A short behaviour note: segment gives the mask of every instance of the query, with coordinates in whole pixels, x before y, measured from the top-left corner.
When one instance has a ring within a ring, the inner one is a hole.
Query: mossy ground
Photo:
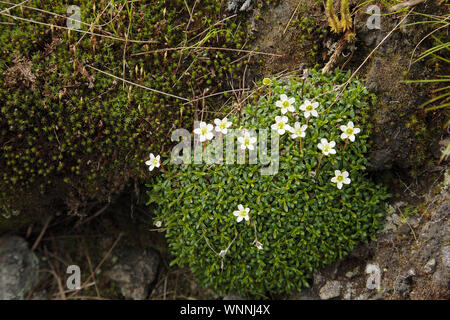
[[[252,61],[249,57],[245,66],[242,59],[248,54],[238,50],[246,49],[251,40],[248,32],[244,14],[226,18],[223,4],[214,0],[202,1],[201,7],[194,1],[159,1],[137,2],[122,1],[104,2],[87,1],[80,4],[82,22],[80,31],[67,30],[67,3],[63,1],[46,1],[34,0],[10,10],[0,25],[0,71],[5,75],[0,80],[0,143],[1,147],[0,162],[1,171],[0,202],[24,212],[39,205],[43,212],[68,208],[73,215],[87,215],[86,205],[91,201],[109,201],[112,196],[134,183],[138,184],[150,175],[143,164],[150,151],[164,153],[169,149],[171,129],[190,126],[201,110],[210,113],[216,112],[227,100],[221,92],[241,86],[240,78]],[[6,9],[10,4],[1,3],[0,10]],[[110,75],[129,80],[124,82]],[[228,50],[207,49],[222,47]],[[266,6],[266,1],[260,1],[261,6]]]
[[[109,175],[116,165],[108,154],[101,162],[103,172],[91,181],[87,176],[77,177],[78,159],[85,165],[90,159],[77,152],[89,148],[89,138],[94,141],[99,131],[94,120],[101,120],[99,113],[83,124],[84,119],[70,117],[65,113],[55,116],[45,112],[28,123],[17,122],[13,136],[9,131],[9,120],[4,117],[5,113],[26,119],[27,106],[35,106],[40,113],[48,106],[69,106],[73,108],[83,107],[86,114],[97,109],[95,103],[107,105],[116,104],[115,111],[126,110],[106,125],[114,136],[116,127],[126,126],[140,128],[146,137],[135,141],[136,145],[163,149],[160,145],[151,143],[156,122],[148,124],[137,115],[129,123],[127,118],[143,99],[147,102],[140,107],[170,108],[184,126],[207,105],[207,114],[235,98],[232,94],[218,103],[214,100],[198,100],[194,106],[186,106],[182,113],[179,104],[163,103],[161,97],[131,86],[130,98],[127,86],[106,76],[82,68],[82,63],[90,63],[95,66],[108,66],[104,70],[122,77],[124,42],[117,42],[97,36],[83,35],[73,32],[69,36],[67,31],[1,17],[1,21],[9,24],[0,24],[0,70],[5,77],[1,77],[0,104],[0,145],[2,153],[0,178],[5,179],[5,167],[16,168],[6,174],[7,178],[23,179],[24,161],[11,157],[8,161],[14,161],[13,166],[6,166],[5,152],[12,152],[16,155],[30,157],[26,152],[29,142],[38,146],[43,142],[48,147],[42,151],[52,157],[41,173],[34,168],[37,177],[33,187],[23,188],[16,183],[12,189],[3,183],[0,189],[10,191],[3,193],[0,202],[17,205],[23,212],[32,210],[33,216],[25,215],[3,219],[0,215],[0,234],[21,234],[31,243],[39,236],[46,213],[52,214],[61,210],[62,214],[51,223],[44,240],[39,245],[37,250],[47,250],[52,253],[67,252],[65,261],[84,261],[83,268],[89,268],[84,250],[79,241],[79,235],[84,236],[94,265],[105,255],[97,246],[98,235],[110,234],[114,239],[120,230],[128,233],[137,245],[143,240],[158,244],[154,247],[163,253],[166,262],[170,261],[162,238],[153,238],[154,234],[140,239],[139,233],[147,234],[147,222],[136,229],[133,222],[139,214],[131,215],[130,206],[112,228],[102,216],[85,226],[85,233],[74,229],[75,218],[65,217],[67,205],[61,198],[73,192],[70,198],[81,214],[101,208],[101,204],[80,205],[78,192],[90,194],[83,187],[99,185],[108,189],[97,193],[104,196],[113,190],[119,190],[114,182],[120,174],[101,181],[102,174]],[[189,84],[189,98],[223,89],[216,89],[216,83],[233,83],[235,88],[239,88],[246,60],[241,59],[246,54],[224,53],[218,56],[220,69],[223,63],[232,65],[223,67],[221,79],[216,72],[204,77],[205,70],[217,70],[216,63],[207,62],[216,57],[217,51],[196,48],[183,52],[161,52],[148,56],[131,56],[131,53],[178,45],[185,39],[181,35],[187,34],[188,38],[202,32],[221,16],[205,8],[202,14],[195,8],[194,22],[190,24],[189,32],[178,32],[176,19],[187,19],[189,9],[179,9],[177,17],[166,10],[166,19],[160,19],[165,13],[160,1],[154,1],[151,6],[142,11],[134,7],[131,14],[134,27],[130,29],[129,38],[146,40],[149,34],[157,33],[161,45],[128,43],[125,78],[137,83],[184,95],[186,87],[173,88],[171,78],[174,74],[177,79],[181,76],[182,83]],[[327,28],[322,6],[315,1],[308,1],[293,18],[285,34],[264,45],[264,35],[282,34],[296,6],[296,1],[287,0],[288,8],[272,7],[279,3],[264,4],[255,25],[260,28],[254,35],[259,50],[282,54],[283,57],[252,56],[246,76],[258,79],[279,72],[285,73],[301,67],[325,63],[327,59],[327,40],[338,41],[337,37],[328,33],[317,42],[317,38]],[[425,114],[416,109],[430,89],[417,84],[414,91],[417,95],[423,97],[421,101],[408,100],[402,105],[403,115],[396,115],[382,124],[380,132],[388,132],[390,142],[401,137],[395,135],[397,127],[405,128],[413,143],[410,149],[405,145],[402,152],[415,163],[418,179],[411,177],[409,169],[391,171],[387,171],[374,177],[383,177],[395,197],[395,201],[407,199],[408,203],[417,204],[421,201],[410,192],[411,187],[417,195],[422,195],[426,185],[432,184],[439,172],[428,171],[437,160],[433,158],[427,148],[430,142],[445,133],[442,111]],[[438,71],[443,73],[442,66],[427,62],[425,66],[414,67],[411,75],[403,75],[412,46],[404,46],[392,55],[383,53],[382,47],[361,70],[360,75],[365,78],[375,67],[376,57],[386,64],[386,88],[393,88],[388,93],[378,92],[379,99],[394,94],[388,99],[396,101],[396,97],[410,98],[409,93],[398,80],[421,77],[425,69],[427,78]],[[28,1],[27,6],[37,6],[62,15],[58,16],[35,12],[27,8],[11,10],[11,14],[65,26],[67,1]],[[235,37],[237,29],[245,27],[249,34],[252,26],[247,26],[243,14],[226,24],[217,26],[218,34],[201,44],[206,45],[222,45],[224,41],[230,41],[227,46],[236,46],[235,40],[240,39],[240,49],[247,38],[246,34]],[[88,136],[83,142],[82,135],[73,137],[70,129],[67,134],[68,143],[74,143],[68,154],[69,160],[60,174],[52,175],[59,165],[58,138],[50,132],[62,127],[60,121],[69,128],[82,124],[82,130],[87,130]],[[171,270],[167,275],[168,287],[176,288],[181,281],[185,285],[165,296],[175,298],[182,292],[183,297],[211,297],[210,293],[197,288],[192,290],[192,278],[187,270]],[[120,2],[118,8],[112,10],[114,23],[108,23],[111,19],[109,9],[99,23],[105,26],[94,31],[104,34],[108,32],[115,37],[125,37],[130,21],[125,6],[119,14]],[[355,53],[344,69],[355,70],[373,49],[358,38]],[[401,35],[393,37],[392,42],[408,38],[411,44],[417,44],[426,29],[414,28]],[[94,21],[92,13],[98,13],[107,6],[102,0],[93,11],[92,2],[82,7],[82,16],[89,17],[88,23]],[[398,110],[398,104],[381,102],[377,120]],[[188,58],[192,56],[199,57],[195,63],[197,73],[183,73],[193,60],[186,60],[184,66],[177,69],[180,56]],[[101,286],[104,297],[121,297],[113,284],[105,282]],[[50,277],[41,282],[40,288],[52,288],[58,292],[56,282]],[[145,170],[143,166],[125,170],[134,181],[134,173],[144,174]],[[149,148],[136,151],[139,157],[129,161],[141,160],[148,156]],[[426,5],[432,13],[440,12],[434,1]],[[35,127],[48,126],[50,131],[34,133]],[[169,68],[172,64],[172,74],[166,78],[162,68]],[[357,12],[356,22],[364,23],[363,12]],[[233,28],[233,37],[227,40],[227,28]],[[64,264],[60,264],[58,269],[61,276],[65,275]],[[42,198],[40,186],[43,182],[45,191],[46,199]],[[73,178],[75,186],[64,181],[65,177]],[[81,103],[81,97],[85,96],[93,100]],[[60,242],[64,237],[70,238],[65,245]],[[352,7],[363,1],[350,1]],[[347,57],[341,57],[340,66],[345,63]],[[394,19],[389,17],[387,21],[391,27]],[[165,39],[167,32],[176,37]],[[152,110],[144,110],[144,114],[154,114]],[[80,42],[74,52],[74,44],[82,38]],[[134,144],[127,141],[127,146],[133,149]],[[171,1],[179,5],[183,7],[182,1]],[[141,77],[141,66],[147,76]],[[138,16],[149,8],[147,15]],[[0,4],[1,10],[10,5]],[[383,2],[375,1],[373,3],[383,6]],[[431,44],[425,40],[424,49]],[[111,210],[107,215],[111,217],[115,213]],[[88,88],[94,79],[94,88]],[[118,152],[118,158],[123,157],[123,153]],[[14,150],[7,149],[14,143]],[[162,120],[166,112],[160,112]],[[89,26],[83,26],[84,30],[89,30]],[[92,124],[95,132],[90,133]],[[148,15],[154,9],[156,14]],[[95,294],[93,290],[85,295]],[[79,172],[84,176],[84,169]],[[277,18],[277,12],[282,14]],[[128,201],[134,203],[136,199]]]

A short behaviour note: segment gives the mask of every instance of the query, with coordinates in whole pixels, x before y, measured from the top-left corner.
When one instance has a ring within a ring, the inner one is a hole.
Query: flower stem
[[[300,136],[300,152],[303,153],[302,148],[302,139]]]
[[[323,159],[323,152],[321,156],[319,159],[318,165],[316,170],[316,174],[320,168],[322,157]]]
[[[343,151],[345,151],[349,138],[348,136],[345,142],[345,144],[343,148]]]
[[[164,172],[164,174],[167,174],[166,170],[161,160],[160,163],[160,164]]]

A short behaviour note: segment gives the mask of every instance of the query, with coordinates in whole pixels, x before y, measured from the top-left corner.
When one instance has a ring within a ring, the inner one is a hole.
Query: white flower
[[[257,250],[262,250],[263,248],[263,247],[262,243],[256,240],[252,243],[259,249]]]
[[[256,143],[257,139],[256,137],[251,137],[249,132],[245,132],[243,137],[238,137],[238,142],[241,143],[241,149],[244,150],[247,148],[250,150],[254,150],[254,148],[253,144]]]
[[[160,227],[162,226],[162,222],[160,221],[156,221],[155,224],[155,226],[159,228]]]
[[[306,134],[306,132],[305,132],[308,126],[305,124],[306,125],[302,125],[298,122],[295,122],[294,127],[290,127],[289,130],[292,134],[290,138],[295,139],[299,137],[303,138]]]
[[[215,131],[218,132],[225,134],[227,134],[227,128],[231,126],[232,124],[231,122],[227,121],[227,119],[226,117],[221,120],[219,119],[215,119],[214,122],[216,124]]]
[[[342,188],[343,184],[350,184],[351,180],[352,179],[348,178],[349,174],[347,171],[343,171],[342,174],[340,170],[335,170],[335,178],[334,176],[331,180],[332,182],[337,184],[337,188],[340,189]]]
[[[300,106],[300,110],[304,111],[304,116],[305,118],[309,118],[311,115],[315,117],[318,117],[318,112],[314,109],[318,108],[319,104],[318,102],[311,103],[309,100],[305,100],[305,102]]]
[[[360,128],[355,128],[353,122],[351,121],[349,121],[347,125],[348,126],[342,125],[340,127],[341,131],[343,131],[342,135],[341,133],[341,138],[345,140],[345,139],[349,138],[352,143],[355,139],[355,134],[357,134],[360,132]]]
[[[223,250],[221,250],[219,254],[220,257],[224,257],[227,253],[227,249]]]
[[[248,208],[244,208],[242,204],[239,204],[238,206],[238,210],[233,212],[233,215],[237,217],[237,222],[239,222],[243,220],[244,218],[247,222],[249,219],[249,213],[250,209]]]
[[[287,116],[276,116],[275,119],[276,123],[271,126],[272,129],[277,131],[279,133],[277,134],[283,135],[286,131],[287,129],[288,131],[290,130],[290,126],[288,124],[287,126],[288,118]]]
[[[286,111],[294,112],[295,110],[296,109],[292,106],[295,102],[295,98],[288,98],[286,94],[281,94],[280,96],[280,100],[276,101],[276,103],[275,105],[281,109],[282,114],[286,114],[288,112]]]
[[[154,153],[150,153],[149,157],[151,158],[144,163],[149,166],[149,171],[152,171],[155,167],[159,167],[160,165],[160,157],[158,154],[156,157],[152,154]]]
[[[319,142],[318,147],[323,153],[323,154],[328,156],[330,154],[336,154],[336,150],[332,148],[336,147],[335,146],[335,142],[333,141],[328,142],[327,139],[323,138],[322,137],[320,144]]]
[[[213,128],[213,125],[211,124],[207,124],[204,122],[200,122],[199,128],[194,129],[194,133],[200,136],[200,142],[203,142],[207,140],[211,140],[214,136],[212,132]]]

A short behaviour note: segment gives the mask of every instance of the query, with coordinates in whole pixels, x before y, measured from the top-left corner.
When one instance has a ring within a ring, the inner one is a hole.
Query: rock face
[[[156,252],[150,249],[141,250],[132,249],[126,250],[121,254],[120,254],[117,261],[113,266],[106,274],[107,277],[117,282],[124,297],[135,300],[141,300],[146,299],[149,293],[149,286],[155,279],[157,275],[160,258]]]
[[[326,300],[339,297],[340,295],[341,287],[341,283],[338,281],[328,281],[320,290],[319,295],[321,299]]]
[[[27,242],[22,238],[15,236],[0,238],[0,300],[21,300],[26,298],[26,296],[39,279],[38,273],[39,261],[36,255],[30,250],[28,248]]]

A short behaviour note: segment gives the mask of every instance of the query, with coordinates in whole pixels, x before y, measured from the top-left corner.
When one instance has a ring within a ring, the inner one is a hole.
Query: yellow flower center
[[[354,129],[352,128],[348,128],[347,127],[346,132],[348,135],[352,135],[354,131]]]
[[[249,138],[244,138],[244,145],[247,146],[250,144]]]
[[[283,129],[285,125],[284,122],[278,122],[278,127],[281,129]]]
[[[330,146],[327,144],[323,147],[323,151],[326,152],[328,152],[330,150]]]
[[[239,216],[244,218],[245,217],[247,216],[247,212],[245,210],[241,210],[239,213]]]
[[[306,111],[312,111],[314,108],[311,104],[307,106],[306,107]]]
[[[343,175],[338,175],[336,178],[337,181],[339,182],[343,182],[344,180],[344,179]]]
[[[207,133],[207,128],[205,127],[204,129],[203,127],[201,131],[202,135],[206,135]]]
[[[290,106],[290,105],[289,101],[286,100],[282,102],[283,107],[285,107],[286,108]]]
[[[226,128],[226,124],[222,122],[219,127],[222,129],[225,129]]]

